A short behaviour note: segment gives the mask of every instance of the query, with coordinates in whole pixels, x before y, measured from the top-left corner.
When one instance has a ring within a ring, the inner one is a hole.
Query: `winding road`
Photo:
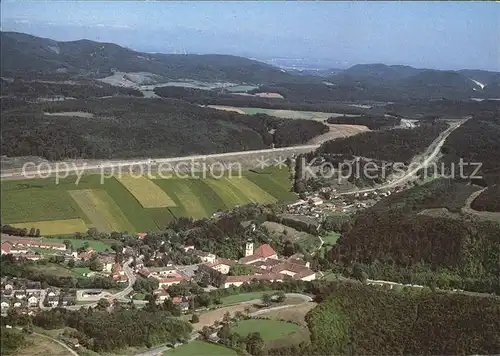
[[[62,342],[56,339],[46,335],[35,332],[30,333],[33,335],[48,339],[58,344],[66,349],[70,354],[75,356],[79,356],[79,354],[68,346]],[[17,329],[22,330],[22,328],[17,327]]]
[[[134,284],[136,280],[136,276],[134,274],[132,270],[129,266],[133,261],[133,259],[129,259],[128,261],[123,264],[123,268],[124,272],[128,278],[128,284],[126,288],[121,291],[111,295],[106,299],[116,299],[121,300],[125,299],[125,296],[132,292],[133,288],[133,284]],[[92,303],[84,304],[68,306],[66,308],[71,310],[75,310],[79,309],[83,307],[94,307],[97,305],[97,302]],[[45,307],[44,309],[49,309]]]
[[[310,296],[304,294],[296,293],[287,293],[284,295],[288,298],[299,298],[303,300],[303,303],[278,306],[259,310],[253,313],[248,314],[251,316],[256,316],[267,313],[272,311],[284,309],[307,303],[314,301]],[[166,345],[162,345],[141,353],[136,354],[133,356],[157,356],[161,355],[165,351],[172,349]],[[261,302],[260,298],[253,300],[236,303],[239,305],[252,304],[256,304]],[[200,334],[196,332],[193,334],[188,342],[192,342],[198,338]]]
[[[416,157],[410,165],[411,169],[404,173],[404,175],[389,182],[374,188],[369,188],[360,190],[356,190],[340,193],[340,195],[346,195],[356,193],[364,193],[391,188],[404,184],[410,180],[423,168],[427,167],[438,157],[445,142],[452,132],[464,123],[469,119],[464,119],[451,123],[449,128],[442,132],[431,144],[424,153]],[[417,160],[424,158],[421,162]]]

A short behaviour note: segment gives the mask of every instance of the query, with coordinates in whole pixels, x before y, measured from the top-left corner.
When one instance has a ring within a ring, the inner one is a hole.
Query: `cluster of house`
[[[9,309],[14,308],[19,309],[27,313],[31,313],[33,308],[46,307],[51,307],[75,305],[75,293],[61,293],[60,290],[54,288],[42,289],[40,282],[31,281],[23,279],[3,279],[1,287],[1,297],[0,303],[2,314],[5,314]]]
[[[137,274],[145,278],[154,278],[158,280],[158,289],[152,292],[156,296],[157,301],[161,302],[171,298],[167,291],[168,288],[173,285],[178,284],[184,281],[190,281],[192,278],[172,267],[157,267],[145,268],[141,265],[137,266]],[[181,310],[188,310],[189,306],[188,299],[184,297],[175,297],[171,299],[173,303],[180,306]]]
[[[53,250],[60,251],[66,251],[66,246],[60,243],[42,242],[41,239],[29,239],[23,238],[5,237],[2,234],[1,251],[1,255],[11,254],[15,256],[21,256],[27,259],[34,260],[38,260],[43,257],[34,251],[33,252],[33,248],[40,248]]]
[[[309,263],[305,262],[299,254],[286,258],[279,258],[277,254],[271,246],[267,244],[263,244],[254,250],[254,246],[252,242],[246,243],[245,256],[238,261],[234,261],[215,257],[211,261],[207,261],[199,266],[198,273],[204,273],[208,275],[211,283],[220,288],[227,288],[231,286],[240,286],[253,280],[263,280],[273,282],[281,282],[287,279],[293,279],[307,281],[316,280],[316,273],[309,268]],[[253,272],[247,275],[233,276],[228,276],[231,266],[238,263],[252,267],[248,269]]]
[[[122,267],[119,263],[115,262],[115,253],[105,252],[96,252],[90,247],[84,251],[76,255],[76,259],[82,261],[87,261],[96,256],[99,261],[103,266],[102,272],[109,274],[110,278],[118,282],[127,282],[128,278],[124,272]]]

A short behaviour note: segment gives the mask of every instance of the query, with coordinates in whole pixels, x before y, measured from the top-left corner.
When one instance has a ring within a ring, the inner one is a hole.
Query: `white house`
[[[32,295],[27,299],[28,303],[28,307],[34,307],[38,306],[39,302],[39,300],[36,296]]]

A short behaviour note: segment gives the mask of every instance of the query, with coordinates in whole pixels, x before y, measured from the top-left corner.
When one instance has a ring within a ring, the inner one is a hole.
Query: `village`
[[[41,282],[23,278],[1,278],[1,307],[2,315],[6,315],[9,309],[15,309],[24,314],[32,314],[39,310],[61,307],[75,309],[85,306],[94,306],[102,299],[107,299],[110,304],[116,300],[122,302],[131,301],[140,306],[145,304],[145,300],[134,300],[133,285],[137,278],[154,279],[159,287],[151,292],[157,303],[170,299],[184,311],[189,309],[189,300],[185,297],[171,297],[168,291],[170,286],[201,281],[200,285],[205,285],[205,291],[220,288],[238,287],[254,280],[260,281],[279,282],[289,279],[308,281],[316,279],[316,273],[309,268],[309,263],[299,254],[285,258],[277,254],[269,244],[263,244],[255,248],[253,242],[247,241],[245,248],[245,256],[238,260],[225,259],[209,252],[197,250],[194,246],[182,246],[186,255],[195,256],[201,262],[190,265],[177,265],[170,263],[163,267],[145,267],[139,252],[129,247],[124,248],[119,254],[110,251],[98,252],[89,247],[82,251],[78,252],[59,243],[42,242],[35,238],[21,238],[2,235],[1,256],[10,256],[15,261],[32,261],[37,264],[48,258],[47,268],[54,268],[56,261],[63,266],[88,265],[99,265],[98,271],[91,271],[81,274],[80,279],[97,277],[106,278],[120,286],[118,292],[101,288],[58,288],[50,285],[45,281]],[[231,275],[230,270],[236,266],[244,266],[244,272]],[[41,249],[54,253],[48,255],[40,253]],[[145,234],[136,234],[138,240],[144,239]],[[120,264],[116,256],[123,256]],[[155,255],[163,255],[155,251]]]

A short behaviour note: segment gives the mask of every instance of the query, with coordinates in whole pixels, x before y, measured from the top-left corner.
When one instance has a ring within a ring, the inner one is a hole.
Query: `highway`
[[[389,182],[374,188],[370,188],[359,190],[354,190],[347,192],[340,193],[340,195],[346,195],[356,193],[364,193],[391,188],[404,184],[413,178],[421,169],[426,167],[435,160],[440,153],[441,149],[449,135],[469,119],[462,120],[451,123],[449,128],[442,132],[423,154],[418,156],[416,161],[412,161],[410,167],[416,166],[403,174],[404,175]],[[422,162],[418,162],[418,159],[421,159],[425,157]]]
[[[106,299],[116,299],[121,300],[125,299],[125,296],[132,292],[133,288],[133,284],[134,284],[136,280],[136,276],[134,274],[132,270],[129,266],[133,261],[132,258],[123,264],[123,268],[124,272],[128,278],[128,283],[127,287],[123,290],[117,293],[113,294]],[[68,306],[66,308],[71,310],[75,310],[79,309],[83,307],[94,307],[97,305],[97,302],[92,303],[84,304]],[[45,307],[44,309],[50,309]]]
[[[210,159],[226,158],[235,157],[235,161],[243,157],[254,155],[278,154],[281,152],[290,152],[297,151],[306,152],[316,150],[320,145],[316,144],[314,145],[301,145],[282,148],[242,151],[216,154],[187,156],[136,160],[125,160],[105,161],[89,164],[86,163],[80,164],[73,162],[61,162],[47,163],[50,167],[44,164],[47,169],[26,169],[24,173],[21,169],[15,169],[3,170],[0,175],[0,179],[31,179],[40,178],[40,176],[53,175],[65,173],[70,174],[81,174],[88,171],[106,171],[118,167],[123,168],[148,165],[165,165],[180,162],[192,161],[201,162]]]

